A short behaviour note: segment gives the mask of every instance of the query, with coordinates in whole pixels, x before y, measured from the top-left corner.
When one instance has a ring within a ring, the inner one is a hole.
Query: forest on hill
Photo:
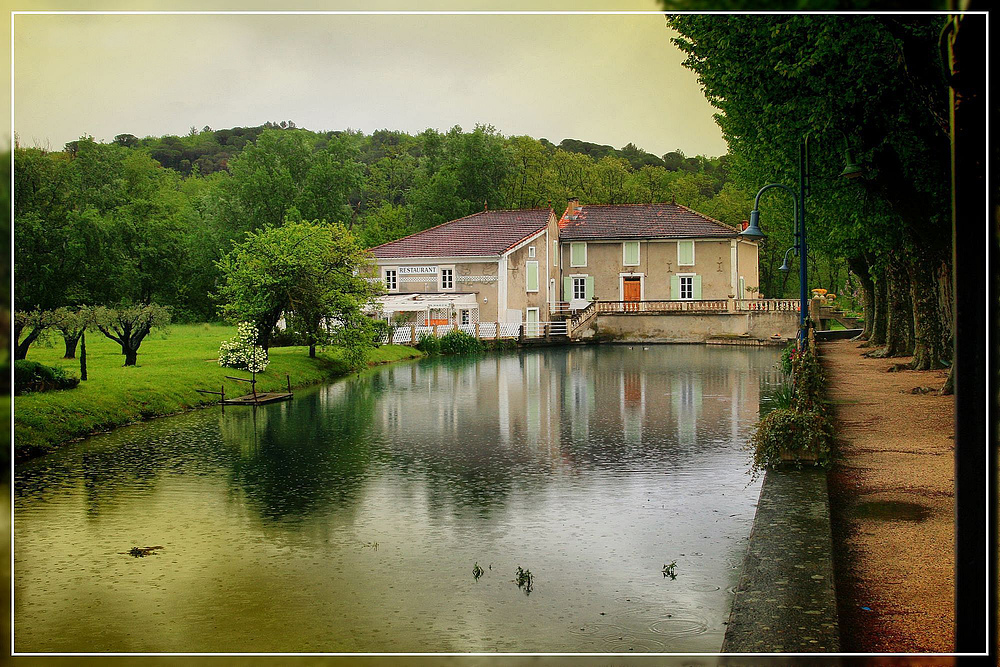
[[[504,136],[488,125],[468,131],[456,126],[445,132],[429,129],[415,135],[393,130],[315,132],[285,121],[254,127],[192,130],[185,136],[139,137],[122,133],[106,144],[85,136],[57,152],[16,145],[14,150],[15,184],[16,301],[18,310],[47,309],[84,303],[154,302],[171,307],[175,320],[211,320],[219,317],[213,294],[219,278],[217,262],[249,232],[291,221],[324,221],[342,224],[366,248],[484,209],[551,207],[561,214],[568,198],[577,197],[584,203],[640,203],[673,200],[734,226],[747,216],[752,198],[729,179],[728,157],[685,156],[677,150],[658,157],[630,144],[621,149],[567,138],[557,145],[527,136]],[[779,281],[788,276],[771,271]]]

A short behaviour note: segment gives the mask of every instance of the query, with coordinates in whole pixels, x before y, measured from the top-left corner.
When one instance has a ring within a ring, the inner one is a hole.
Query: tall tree
[[[795,186],[798,146],[803,137],[810,136],[813,187],[808,199],[810,229],[825,232],[810,237],[822,240],[819,249],[843,257],[865,249],[888,264],[890,289],[905,290],[907,298],[891,293],[897,305],[909,302],[910,284],[903,257],[917,256],[922,275],[937,276],[948,252],[948,144],[944,123],[947,91],[940,71],[938,38],[944,17],[929,15],[808,15],[673,15],[668,21],[682,36],[674,41],[688,54],[684,64],[696,72],[710,102],[719,109],[717,119],[731,150],[733,171],[741,185],[749,190],[774,180]],[[883,204],[869,209],[867,227],[873,231],[861,242],[856,238],[838,248],[821,244],[838,226],[857,224],[859,206],[845,207],[837,184],[820,176],[837,174],[844,165],[839,158],[844,147],[851,147],[869,168],[860,185],[866,196]],[[939,304],[928,298],[912,302],[917,311],[915,336],[924,343],[913,365],[917,368],[939,367],[948,350],[930,343],[941,326]]]
[[[277,227],[268,226],[249,234],[218,262],[223,281],[218,290],[222,314],[232,321],[249,321],[256,325],[259,345],[268,350],[272,332],[283,314],[294,315],[303,328],[300,332],[310,340],[310,346],[336,340],[352,363],[358,362],[373,343],[368,318],[358,316],[380,291],[377,281],[369,281],[371,259],[341,225],[312,222],[287,221],[284,225]]]

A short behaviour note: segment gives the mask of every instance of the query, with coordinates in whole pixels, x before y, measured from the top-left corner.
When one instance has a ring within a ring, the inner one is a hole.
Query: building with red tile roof
[[[439,308],[429,305],[422,318],[426,324],[548,321],[553,311],[580,310],[593,301],[720,300],[758,297],[758,243],[740,238],[738,230],[687,207],[671,203],[616,205],[581,205],[573,198],[560,219],[551,209],[485,210],[370,249],[389,295],[421,294],[420,303],[443,303]],[[475,299],[451,297],[456,294],[475,294]]]
[[[595,299],[606,301],[712,300],[743,299],[757,294],[758,276],[758,244],[739,237],[738,230],[708,216],[676,203],[609,205],[582,205],[572,198],[558,224],[560,255],[559,261],[563,301],[573,310],[581,309]]]

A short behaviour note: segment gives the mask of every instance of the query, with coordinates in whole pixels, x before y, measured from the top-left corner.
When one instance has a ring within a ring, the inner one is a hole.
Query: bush
[[[795,395],[794,386],[788,383],[782,383],[776,387],[769,393],[764,393],[761,398],[761,408],[767,412],[777,409],[789,409],[793,407]]]
[[[75,388],[80,383],[78,378],[67,376],[63,369],[51,367],[33,361],[23,360],[15,360],[14,365],[14,394],[19,395],[23,393]]]
[[[256,329],[252,323],[243,322],[238,325],[237,335],[221,344],[219,352],[219,366],[240,369],[255,372],[263,372],[269,363],[268,354],[262,347],[255,345],[257,336]]]
[[[507,351],[517,349],[518,345],[517,340],[506,338],[497,339],[484,342],[485,348],[491,351]]]
[[[749,446],[753,453],[751,473],[755,478],[765,467],[772,467],[783,462],[806,463],[817,465],[826,465],[830,461],[832,434],[829,422],[824,414],[818,411],[799,412],[793,409],[777,408],[770,412],[758,422],[749,442]]]
[[[777,465],[784,461],[822,465],[829,464],[833,439],[832,426],[827,416],[823,398],[825,379],[819,360],[808,350],[799,351],[793,344],[784,351],[779,365],[783,371],[791,376],[791,384],[778,389],[770,398],[771,409],[758,422],[747,446],[754,454],[750,472],[754,480],[764,468]]]
[[[792,407],[799,412],[824,411],[823,398],[825,380],[821,365],[815,355],[807,350],[794,353],[791,358],[792,366],[791,374],[794,390],[794,401]]]
[[[459,329],[454,329],[443,336],[440,340],[440,352],[443,354],[474,354],[484,352],[484,348],[483,343],[474,336]]]
[[[282,329],[275,328],[272,332],[271,336],[269,340],[270,346],[275,348],[284,347],[303,346],[308,345],[308,341],[300,334],[290,327]]]
[[[441,345],[440,340],[434,334],[425,332],[419,335],[416,348],[426,354],[436,354],[440,352]]]
[[[793,355],[797,354],[797,344],[794,342],[790,342],[785,348],[782,353],[779,365],[780,370],[787,376],[791,376],[792,372],[792,359]]]
[[[392,342],[391,335],[393,330],[389,324],[389,323],[383,320],[373,320],[371,324],[372,328],[372,341],[375,347],[378,347],[382,345],[384,340],[385,342],[391,344]]]

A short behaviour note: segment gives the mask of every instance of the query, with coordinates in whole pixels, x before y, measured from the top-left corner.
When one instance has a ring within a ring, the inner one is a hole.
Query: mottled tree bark
[[[888,315],[886,335],[886,347],[883,356],[888,357],[910,356],[913,352],[913,314],[908,277],[905,266],[894,256],[886,266]]]
[[[875,286],[867,264],[862,256],[855,256],[847,259],[850,271],[858,278],[862,293],[863,309],[865,317],[864,329],[858,338],[866,341],[871,338],[875,315],[874,311],[875,303]]]
[[[887,337],[888,313],[887,279],[885,271],[871,267],[871,274],[874,279],[874,300],[872,328],[868,343],[871,346],[885,346]]]
[[[945,338],[940,317],[939,290],[937,283],[937,272],[927,270],[929,263],[920,251],[913,251],[907,256],[906,266],[909,277],[911,302],[913,311],[914,329],[913,361],[910,366],[915,370],[927,370],[943,368],[942,358],[946,356],[942,344]]]
[[[63,333],[65,348],[64,359],[72,359],[76,358],[76,349],[81,337],[82,332],[77,332],[75,336],[71,334]]]

